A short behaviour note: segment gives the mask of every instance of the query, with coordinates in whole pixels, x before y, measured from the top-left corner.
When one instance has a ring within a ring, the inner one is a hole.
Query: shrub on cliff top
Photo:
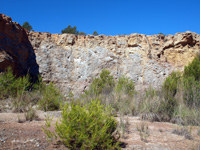
[[[22,26],[24,28],[28,30],[29,31],[33,30],[32,29],[32,27],[28,22],[24,22]]]
[[[80,32],[78,31],[76,26],[72,27],[70,26],[72,25],[68,25],[68,27],[62,30],[61,29],[61,33],[67,33],[71,34],[80,35],[86,36],[87,34],[84,32]]]

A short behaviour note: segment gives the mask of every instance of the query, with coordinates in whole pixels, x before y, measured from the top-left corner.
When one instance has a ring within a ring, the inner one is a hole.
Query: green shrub
[[[14,91],[18,92],[17,93],[17,95],[22,95],[24,91],[28,91],[30,88],[31,84],[29,75],[27,73],[27,75],[16,79],[14,83],[14,85],[17,85],[14,87]]]
[[[121,77],[116,81],[114,81],[113,76],[109,74],[111,73],[109,71],[104,69],[100,74],[100,77],[94,79],[89,87],[90,88],[84,92],[86,93],[81,96],[83,100],[87,103],[88,100],[92,98],[99,98],[97,99],[101,100],[101,104],[103,104],[107,106],[110,105],[114,108],[115,113],[119,112],[122,114],[133,114],[135,110],[134,102],[133,98],[135,93],[135,85],[133,81],[123,76]]]
[[[105,107],[99,103],[101,102],[97,100],[91,100],[91,102],[83,106],[79,103],[80,104],[69,103],[71,104],[66,104],[62,109],[62,118],[58,121],[57,122],[55,128],[55,133],[50,132],[48,129],[50,126],[50,124],[47,120],[46,125],[47,126],[43,128],[43,130],[47,135],[50,138],[54,137],[59,137],[62,142],[70,149],[114,149],[119,148],[115,138],[114,136],[116,128],[117,128],[117,124],[113,116],[112,115],[112,109],[109,107]]]
[[[180,84],[181,80],[181,73],[179,72],[172,72],[170,76],[167,77],[163,84],[161,94],[162,92],[164,97],[164,101],[162,101],[160,108],[161,108],[160,113],[161,111],[164,115],[165,114],[171,118],[178,103],[176,98],[175,97],[176,94],[178,89],[178,85]]]
[[[179,105],[175,110],[173,115],[173,119],[171,119],[175,122],[173,123],[178,123],[182,125],[195,125],[199,126],[200,124],[200,113],[199,109],[192,109],[188,107],[189,106],[183,104],[179,104]]]
[[[14,112],[27,112],[25,111],[28,105],[34,105],[38,103],[40,109],[47,111],[50,110],[58,110],[60,107],[60,101],[62,97],[58,89],[51,83],[48,86],[42,82],[42,78],[38,76],[38,81],[35,83],[31,82],[31,79],[28,73],[26,76],[20,77],[16,77],[13,73],[11,67],[8,67],[7,70],[0,75],[0,99],[11,98],[12,101],[12,105]]]
[[[13,89],[13,83],[15,79],[15,76],[13,75],[11,67],[10,67],[8,68],[7,68],[6,72],[2,73],[0,76],[0,97],[2,98],[6,98],[14,92]]]
[[[24,22],[22,26],[24,28],[28,30],[29,31],[33,30],[32,29],[32,27],[28,22]]]
[[[36,110],[30,105],[28,105],[26,111],[25,110],[24,114],[26,121],[31,121],[39,118],[38,117],[36,114]]]
[[[192,76],[188,76],[190,77],[184,77],[183,80],[183,98],[184,102],[187,106],[195,108],[199,108],[200,106],[200,81],[194,80],[196,79]]]
[[[190,107],[195,107],[199,108],[200,106],[200,55],[197,55],[193,60],[188,66],[185,66],[183,76],[183,97],[185,104],[189,106]]]
[[[26,111],[26,107],[31,103],[31,98],[29,93],[27,92],[25,92],[21,95],[16,96],[18,97],[12,98],[12,104],[13,112],[19,112],[21,113]]]
[[[85,94],[90,95],[98,96],[99,95],[103,93],[107,94],[111,93],[111,92],[113,89],[115,85],[115,83],[113,77],[114,76],[111,76],[109,71],[105,69],[104,68],[100,74],[100,77],[99,78],[95,78],[91,84],[88,91],[85,91]]]
[[[197,55],[193,60],[188,66],[185,66],[183,76],[187,78],[188,77],[194,77],[194,79],[199,81],[200,79],[200,55]]]
[[[116,89],[117,91],[117,92],[121,93],[119,92],[124,91],[124,93],[132,97],[133,97],[133,96],[135,92],[135,86],[133,80],[129,80],[129,79],[123,76],[124,77],[120,77],[118,80]]]
[[[38,101],[39,109],[41,109],[45,111],[51,111],[58,110],[60,107],[60,103],[62,98],[60,93],[58,89],[52,84],[54,83],[50,83],[48,86],[44,86],[42,92],[42,98]]]
[[[157,95],[158,92],[152,87],[151,86],[147,89],[145,89],[145,97],[149,97],[152,98]]]
[[[170,99],[165,99],[163,102],[162,100],[159,108],[159,113],[162,115],[160,116],[165,116],[171,118],[178,104],[177,99],[169,98]]]
[[[172,72],[171,75],[166,78],[163,84],[162,88],[164,93],[164,97],[167,99],[169,98],[173,98],[175,95],[177,91],[179,82],[180,82],[181,77],[181,73],[179,72]]]
[[[173,114],[175,109],[176,109],[178,103],[176,99],[172,97],[165,97],[162,90],[158,91],[156,91],[151,88],[150,88],[145,91],[146,95],[141,93],[140,94],[139,104],[137,110],[140,114],[140,116],[142,119],[146,119],[150,121],[169,121]]]
[[[162,98],[156,95],[152,97],[150,97],[150,96],[142,98],[141,99],[139,105],[139,111],[142,113],[158,113],[160,109],[161,103],[163,100],[164,99],[160,99]]]
[[[29,75],[24,76],[22,77],[18,77],[18,78],[14,75],[13,74],[11,67],[8,67],[6,71],[7,72],[2,73],[0,77],[0,97],[2,98],[13,97],[17,97],[18,95],[22,95],[24,91],[25,91],[29,90],[31,85],[30,80],[30,79]]]

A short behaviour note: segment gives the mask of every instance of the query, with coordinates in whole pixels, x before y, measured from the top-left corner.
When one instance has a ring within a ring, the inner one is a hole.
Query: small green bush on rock
[[[68,104],[65,105],[62,109],[62,118],[58,121],[57,122],[55,128],[55,133],[51,133],[47,128],[51,126],[50,125],[47,120],[46,126],[47,124],[47,126],[43,128],[43,131],[51,138],[55,136],[55,137],[59,137],[62,142],[70,149],[86,149],[90,150],[97,149],[118,149],[119,144],[114,136],[118,134],[115,132],[117,127],[117,123],[112,115],[112,109],[109,107],[103,107],[105,106],[100,104],[100,101],[96,100],[91,100],[91,102],[83,106],[82,105],[81,103],[77,104],[72,103]]]

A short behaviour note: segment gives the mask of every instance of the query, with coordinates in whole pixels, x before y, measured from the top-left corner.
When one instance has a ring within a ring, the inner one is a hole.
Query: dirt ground
[[[178,129],[183,128],[174,124],[162,122],[154,122],[142,121],[137,117],[133,117],[127,116],[125,120],[128,120],[128,127],[124,137],[120,139],[126,146],[123,150],[186,150],[200,150],[200,136],[197,135],[198,127],[187,127],[190,132],[192,139],[187,139],[183,136],[172,133],[174,129]],[[47,113],[41,111],[37,111],[40,120],[36,121],[27,122],[23,116],[23,114],[11,113],[0,113],[0,150],[57,150],[61,150],[68,149],[63,145],[57,143],[60,143],[55,141],[51,142],[48,142],[41,128],[45,122],[45,116]],[[54,121],[60,116],[60,112],[47,112],[54,116]],[[19,117],[22,123],[18,123]],[[141,130],[143,126],[146,130]]]

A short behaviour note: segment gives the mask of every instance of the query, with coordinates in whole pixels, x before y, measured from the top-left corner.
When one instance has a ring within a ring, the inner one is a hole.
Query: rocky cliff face
[[[0,72],[3,72],[8,66],[12,67],[15,74],[19,76],[24,75],[28,72],[33,76],[37,76],[39,72],[39,67],[36,62],[36,57],[32,46],[29,40],[25,30],[17,23],[12,21],[12,19],[6,15],[0,14]]]
[[[76,93],[85,90],[91,82],[94,77],[98,76],[102,69],[105,68],[111,71],[112,75],[116,78],[124,75],[135,81],[137,90],[143,89],[151,85],[156,88],[159,88],[166,77],[174,70],[183,70],[184,66],[188,64],[200,50],[200,35],[192,32],[178,33],[174,35],[169,35],[165,36],[160,34],[149,36],[141,34],[122,35],[114,36],[107,36],[103,35],[95,36],[90,35],[84,36],[79,36],[68,34],[55,34],[35,32],[27,32],[17,23],[12,21],[10,17],[0,14],[0,72],[4,71],[9,66],[11,65],[17,75],[23,75],[28,72],[32,75],[36,76],[39,71],[45,81],[54,81],[63,91],[67,92],[71,90]]]
[[[161,85],[165,78],[174,70],[183,70],[184,66],[191,62],[195,55],[200,49],[200,35],[192,32],[178,33],[174,35],[154,35],[150,36],[141,34],[121,35],[115,36],[107,36],[103,35],[95,36],[90,35],[84,36],[79,36],[67,34],[55,34],[35,32],[30,32],[28,35],[30,41],[35,51],[37,63],[39,64],[39,71],[42,75],[44,80],[49,81],[53,81],[58,84],[60,88],[67,92],[67,91],[71,90],[75,92],[79,92],[82,91],[90,84],[91,80],[99,74],[103,68],[110,70],[113,76],[117,78],[124,75],[135,81],[137,90],[144,89],[150,85],[157,88]]]

